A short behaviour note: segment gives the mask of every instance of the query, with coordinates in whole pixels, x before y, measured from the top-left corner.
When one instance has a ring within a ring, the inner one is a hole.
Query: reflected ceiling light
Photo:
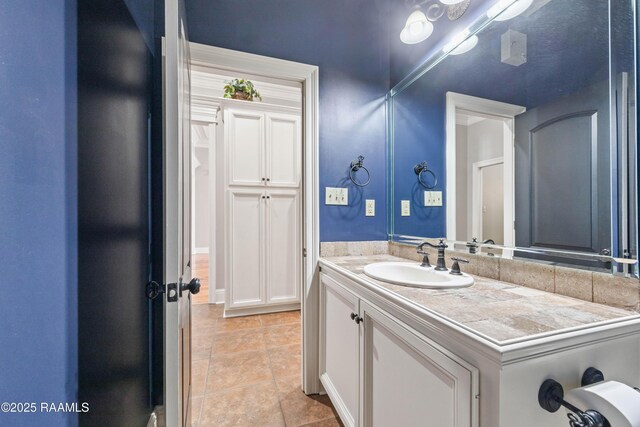
[[[452,5],[460,3],[466,0],[438,0],[443,4],[448,5]]]
[[[470,33],[468,29],[466,29],[458,34],[448,43],[443,47],[443,53],[449,53],[453,55],[459,55],[467,52],[474,48],[478,44],[478,39],[477,34],[469,37]]]
[[[468,38],[451,51],[450,52],[451,55],[459,55],[467,52],[474,48],[477,45],[478,41],[478,35],[474,35]]]
[[[422,10],[418,8],[418,9],[411,13],[408,18],[405,25],[400,34],[401,41],[406,44],[416,44],[428,38],[433,31],[433,24],[427,20],[427,18]]]
[[[496,21],[505,21],[513,18],[519,15],[528,9],[534,1],[532,0],[500,0],[487,11],[487,16],[491,19],[495,18]]]

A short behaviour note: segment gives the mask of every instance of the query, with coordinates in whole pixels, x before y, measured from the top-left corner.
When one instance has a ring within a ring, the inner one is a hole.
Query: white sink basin
[[[367,265],[364,269],[364,273],[371,278],[398,285],[414,287],[439,289],[448,288],[460,288],[472,286],[475,280],[470,276],[466,274],[458,275],[453,275],[448,271],[437,271],[432,267],[422,267],[418,264],[401,262],[380,262]]]

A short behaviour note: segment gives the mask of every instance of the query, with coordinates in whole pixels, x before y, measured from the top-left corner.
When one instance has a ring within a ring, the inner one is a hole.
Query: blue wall
[[[75,0],[9,0],[0,5],[0,182],[0,277],[2,290],[0,301],[3,323],[0,329],[0,367],[0,402],[75,402],[76,363],[76,298],[77,282],[75,268],[76,253],[75,180],[75,104],[76,94],[75,71]],[[1,425],[73,425],[77,420],[75,414],[4,414],[0,415]]]
[[[322,241],[386,240],[386,212],[385,169],[386,165],[384,97],[389,88],[388,3],[384,1],[353,0],[347,2],[340,0],[277,0],[273,1],[249,0],[241,2],[230,0],[192,0],[186,3],[191,41],[257,54],[317,65],[320,70],[320,178],[321,197],[320,216],[320,236]],[[365,165],[371,171],[372,177],[370,185],[360,190],[348,181],[348,165],[359,155],[365,156]],[[349,188],[349,207],[324,206],[325,186],[344,186]],[[364,200],[368,198],[377,199],[376,217],[364,217]]]

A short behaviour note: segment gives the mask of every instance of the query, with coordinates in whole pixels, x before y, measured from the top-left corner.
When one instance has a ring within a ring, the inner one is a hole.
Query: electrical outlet
[[[348,205],[348,188],[339,188],[325,187],[325,205]]]
[[[367,216],[371,217],[375,216],[375,200],[371,199],[367,199],[366,201],[365,216]]]
[[[410,200],[401,200],[401,216],[410,216]]]
[[[437,207],[442,206],[442,192],[440,191],[424,191],[424,206],[427,207],[427,206],[432,207]]]

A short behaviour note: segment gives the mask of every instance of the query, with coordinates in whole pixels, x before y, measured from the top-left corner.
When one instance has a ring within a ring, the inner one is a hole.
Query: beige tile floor
[[[300,312],[296,311],[227,319],[222,318],[222,305],[197,304],[192,306],[193,319],[192,412],[192,424],[199,427],[246,426],[312,426],[319,427],[342,426],[332,405],[327,396],[307,396],[301,391]]]

